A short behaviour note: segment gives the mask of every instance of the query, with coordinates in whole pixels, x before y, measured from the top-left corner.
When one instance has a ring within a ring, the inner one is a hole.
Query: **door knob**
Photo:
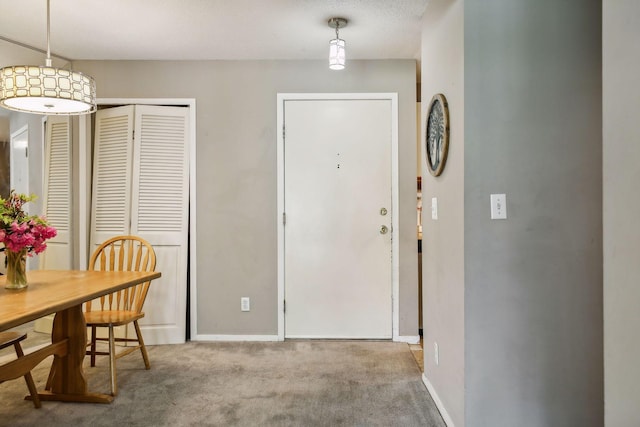
[[[380,215],[385,216],[387,213],[387,209],[383,207],[383,208],[380,209]]]
[[[380,228],[380,234],[385,234],[389,231],[388,230],[387,226],[383,225]]]

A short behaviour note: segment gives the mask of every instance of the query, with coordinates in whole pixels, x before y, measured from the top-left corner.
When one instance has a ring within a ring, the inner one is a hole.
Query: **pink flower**
[[[26,251],[30,257],[33,253],[39,254],[47,248],[45,241],[56,236],[57,232],[55,228],[48,225],[45,217],[37,216],[29,216],[23,210],[23,205],[27,202],[31,201],[35,196],[28,196],[11,191],[9,198],[5,200],[0,197],[0,242],[4,244],[7,249],[14,252]]]

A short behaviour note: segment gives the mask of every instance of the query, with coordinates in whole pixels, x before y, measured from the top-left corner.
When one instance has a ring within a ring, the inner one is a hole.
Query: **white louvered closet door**
[[[94,173],[91,245],[92,250],[104,240],[119,234],[133,234],[148,240],[153,246],[157,256],[156,271],[162,272],[162,278],[153,281],[144,306],[145,317],[140,322],[146,344],[181,343],[185,341],[188,240],[188,108],[137,105],[100,110],[96,115],[96,135],[94,161]]]
[[[47,217],[49,224],[56,228],[57,236],[47,241],[47,249],[38,256],[39,269],[73,269],[73,263],[72,196],[72,154],[70,118],[63,116],[48,116],[46,122],[45,145],[45,163],[43,197],[43,213]],[[54,315],[48,315],[35,321],[34,331],[44,333],[51,333]]]
[[[154,248],[157,258],[156,270],[162,272],[162,277],[152,283],[144,309],[146,316],[140,322],[144,330],[145,341],[149,343],[181,343],[185,341],[186,323],[186,289],[187,281],[189,188],[188,183],[188,107],[138,106],[135,111],[135,140],[134,147],[131,233],[138,235],[150,242]]]
[[[72,162],[70,121],[69,117],[53,116],[47,118],[45,145],[45,165],[43,211],[51,225],[57,229],[57,236],[47,242],[47,250],[40,255],[40,269],[71,269],[73,258],[73,235],[71,227],[72,209]]]

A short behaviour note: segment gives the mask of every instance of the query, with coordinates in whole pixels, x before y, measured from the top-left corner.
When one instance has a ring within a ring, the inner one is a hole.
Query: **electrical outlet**
[[[439,350],[438,343],[436,342],[434,342],[434,360],[436,365],[439,365]]]
[[[248,297],[241,297],[241,311],[247,312],[250,311],[250,298]]]

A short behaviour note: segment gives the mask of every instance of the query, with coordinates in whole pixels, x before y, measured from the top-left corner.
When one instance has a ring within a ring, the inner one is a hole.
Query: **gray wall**
[[[640,200],[638,196],[638,185],[640,178],[640,133],[637,126],[640,115],[640,87],[637,82],[640,71],[640,56],[637,51],[640,38],[640,3],[636,0],[603,1],[603,86],[604,202],[604,348],[605,391],[605,423],[607,427],[630,427],[640,425],[640,340],[637,332],[640,328],[640,264],[637,259],[640,252]]]
[[[74,68],[96,78],[99,98],[197,98],[197,250],[198,334],[276,335],[277,331],[276,98],[277,92],[395,92],[399,93],[400,245],[400,335],[417,335],[417,283],[415,141],[416,70],[414,60],[391,60],[387,61],[351,61],[344,72],[330,72],[325,61],[200,61],[196,62],[104,61],[74,61]],[[249,296],[252,300],[251,313],[240,313],[240,296]]]
[[[466,426],[603,426],[602,287],[602,195],[601,4],[600,0],[465,0],[465,281]],[[489,194],[506,192],[508,220],[489,220]]]
[[[464,131],[465,110],[464,88],[464,0],[431,0],[424,14],[422,40],[422,70],[421,87],[422,95],[421,142],[425,139],[425,122],[428,106],[434,94],[443,93],[448,100],[450,119],[450,144],[447,162],[442,174],[434,179],[426,168],[426,160],[422,160],[423,194],[423,334],[425,366],[425,375],[457,427],[464,427],[464,198]],[[438,220],[431,220],[431,197],[438,197]],[[434,342],[439,346],[439,365],[434,364]]]

